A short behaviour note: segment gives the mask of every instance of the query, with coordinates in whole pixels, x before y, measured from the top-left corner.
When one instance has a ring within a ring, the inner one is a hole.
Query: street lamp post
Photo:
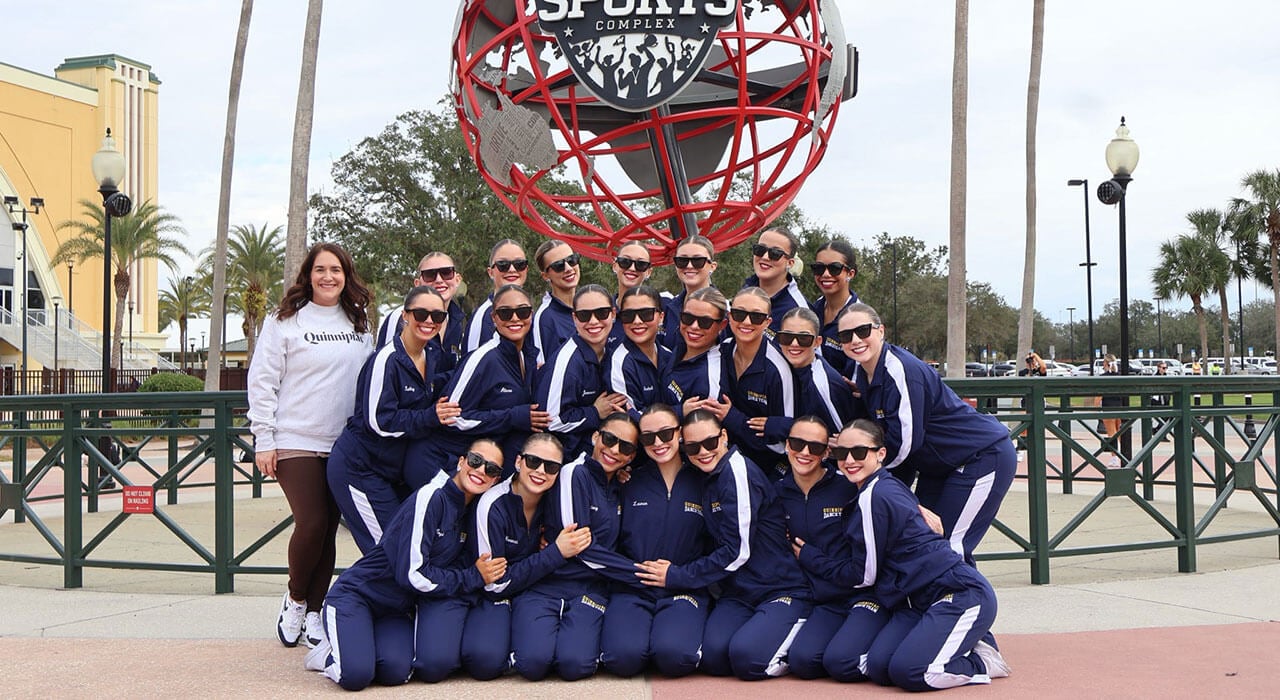
[[[132,208],[132,203],[128,196],[118,190],[118,186],[124,178],[126,165],[124,157],[117,149],[109,127],[100,150],[94,154],[91,167],[94,178],[99,184],[99,192],[103,198],[104,221],[103,242],[103,305],[102,338],[102,393],[111,393],[111,297],[112,289],[111,226],[112,218],[128,215]]]
[[[1073,314],[1077,307],[1067,307],[1066,309],[1069,313],[1069,335],[1070,355],[1073,362],[1077,359],[1075,355],[1074,346],[1074,325]],[[1092,359],[1090,357],[1090,364],[1092,363]]]
[[[1118,235],[1119,241],[1120,347],[1120,372],[1121,376],[1129,374],[1130,364],[1127,268],[1126,205],[1127,186],[1132,180],[1131,176],[1139,161],[1139,148],[1130,136],[1123,116],[1114,138],[1108,144],[1105,153],[1106,162],[1114,178],[1101,184],[1098,189],[1098,197],[1105,204],[1119,204],[1119,218]]]
[[[206,371],[208,370],[207,363],[208,346],[207,345],[207,334],[203,330],[201,333],[201,355],[196,356],[201,361],[201,365]]]
[[[1159,356],[1164,356],[1166,353],[1163,347],[1162,334],[1162,319],[1161,300],[1159,296],[1155,298],[1157,310],[1157,346],[1159,350]]]
[[[53,336],[54,346],[54,371],[56,377],[59,367],[59,347],[60,325],[60,316],[59,312],[62,298],[55,295],[52,299],[54,307],[54,321],[53,326],[54,332]]]
[[[129,328],[129,358],[131,362],[134,358],[134,342],[133,325],[134,303],[133,299],[129,299],[128,302]]]
[[[229,293],[224,290],[223,299],[223,309],[221,331],[220,338],[221,342],[220,365],[220,369],[226,368],[226,354],[227,350],[226,343],[226,332],[227,304],[229,297]]]
[[[1086,268],[1087,300],[1088,332],[1089,350],[1088,355],[1090,376],[1094,373],[1093,355],[1094,351],[1094,326],[1092,308],[1092,268],[1097,264],[1091,260],[1090,227],[1088,179],[1072,179],[1067,182],[1068,186],[1081,186],[1084,202],[1085,242],[1086,250],[1086,261],[1078,265]]]
[[[10,214],[21,213],[23,221],[12,223],[13,231],[21,233],[22,238],[21,307],[21,332],[22,340],[21,367],[22,375],[21,386],[23,395],[28,393],[28,327],[29,319],[28,260],[27,234],[28,228],[28,215],[38,215],[44,204],[43,198],[33,197],[29,199],[30,209],[22,206],[17,196],[4,196],[4,203]]]

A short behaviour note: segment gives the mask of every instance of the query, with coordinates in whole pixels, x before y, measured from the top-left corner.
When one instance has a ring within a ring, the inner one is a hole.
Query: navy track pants
[[[811,610],[811,604],[805,600],[788,596],[780,596],[755,605],[734,598],[722,598],[717,601],[707,620],[703,641],[702,669],[711,674],[721,676],[733,675],[743,680],[757,680],[784,675],[789,671],[787,656],[789,649]]]
[[[516,671],[528,680],[541,680],[554,668],[563,680],[578,680],[594,675],[599,660],[601,629],[610,594],[602,588],[592,586],[589,591],[570,598],[555,597],[535,591],[525,591],[513,599],[511,632],[513,661]]]
[[[483,599],[470,608],[463,627],[461,651],[462,666],[466,673],[477,680],[490,680],[501,676],[510,666],[512,599],[494,600]]]
[[[701,654],[701,643],[710,606],[710,596],[683,593],[655,598],[627,591],[613,591],[604,619],[601,640],[601,661],[607,670],[619,676],[632,676],[644,671],[651,661],[659,673],[669,677],[686,676],[697,669]]]
[[[360,690],[375,682],[382,685],[398,685],[407,682],[412,672],[414,625],[412,613],[405,613],[374,617],[366,601],[358,597],[350,596],[335,600],[327,599],[322,609],[325,630],[331,649],[323,674],[347,690]]]
[[[471,605],[470,598],[433,598],[419,597],[417,605],[415,632],[415,651],[413,663],[414,675],[417,679],[432,683],[444,680],[461,667],[461,649],[463,630]]]
[[[975,456],[973,461],[941,478],[921,475],[915,490],[921,504],[936,513],[943,522],[944,535],[949,541],[953,550],[961,554],[970,566],[974,566],[973,553],[993,522],[1014,478],[1017,467],[1016,451],[1010,441],[1002,440]]]

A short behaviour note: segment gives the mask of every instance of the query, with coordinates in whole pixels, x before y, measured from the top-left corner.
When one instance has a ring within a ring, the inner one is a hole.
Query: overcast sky
[[[1082,193],[1065,182],[1077,177],[1090,180],[1095,314],[1118,296],[1117,212],[1092,196],[1097,183],[1110,178],[1102,154],[1123,114],[1142,153],[1128,201],[1130,299],[1151,299],[1150,276],[1160,242],[1187,230],[1185,215],[1191,209],[1226,206],[1246,171],[1280,168],[1280,48],[1273,31],[1280,23],[1280,2],[1235,0],[1213,3],[1185,0],[1122,2],[1048,1],[1038,135],[1038,267],[1035,306],[1053,322],[1067,322],[1069,306],[1082,323],[1086,303]],[[880,2],[839,0],[848,40],[861,50],[860,94],[843,108],[825,159],[796,202],[808,214],[864,245],[882,230],[946,245],[948,225],[953,3],[941,0]],[[115,52],[150,65],[160,80],[160,202],[186,224],[194,251],[213,241],[227,86],[240,4],[231,0],[62,2],[21,4],[6,10],[6,40],[0,47],[0,61],[48,74],[66,57]],[[406,110],[432,107],[447,89],[450,35],[457,4],[448,0],[332,2],[326,4],[321,38],[310,180],[312,192],[327,186],[331,163]],[[1024,241],[1024,127],[1031,24],[1030,0],[974,0],[969,21],[968,279],[987,282],[1013,307],[1019,305]],[[291,138],[306,2],[256,2],[241,97],[231,223],[285,223]]]

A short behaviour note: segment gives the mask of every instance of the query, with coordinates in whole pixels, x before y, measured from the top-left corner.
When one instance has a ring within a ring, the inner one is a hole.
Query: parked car
[[[1045,359],[1043,361],[1046,367],[1046,372],[1047,376],[1071,376],[1072,372],[1075,368],[1071,365],[1056,362],[1055,360]]]
[[[1266,357],[1257,357],[1251,356],[1243,358],[1246,372],[1250,374],[1276,374],[1276,364],[1274,358]]]
[[[1151,360],[1144,361],[1132,357],[1129,361],[1129,375],[1155,375],[1155,364],[1145,364]],[[1096,359],[1094,362],[1094,375],[1099,376],[1103,374],[1103,359]]]
[[[1076,377],[1087,376],[1091,376],[1090,369],[1090,364],[1086,363],[1084,364],[1077,365],[1072,368],[1071,376]]]
[[[977,362],[966,362],[965,367],[965,377],[986,377],[991,376],[990,368],[985,364]]]
[[[1170,358],[1146,358],[1143,363],[1155,369],[1161,362],[1166,363],[1167,375],[1180,375],[1190,372],[1189,368],[1184,367],[1182,363],[1177,360]]]
[[[1016,365],[1008,362],[1000,362],[992,365],[990,369],[990,376],[999,377],[1015,375],[1018,369]]]

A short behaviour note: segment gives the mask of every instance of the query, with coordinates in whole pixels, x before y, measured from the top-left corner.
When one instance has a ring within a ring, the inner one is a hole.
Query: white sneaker
[[[305,645],[310,648],[314,648],[326,639],[325,631],[320,613],[317,611],[310,611],[306,613],[304,627],[304,634],[302,640]]]
[[[306,604],[293,601],[287,590],[283,597],[281,610],[279,614],[276,631],[279,639],[286,647],[294,647],[298,644],[306,614]]]
[[[1011,669],[1000,653],[995,647],[984,641],[977,641],[973,651],[983,662],[987,670],[987,674],[991,679],[1010,677]]]
[[[1122,467],[1121,461],[1118,456],[1113,455],[1109,461],[1108,460],[1107,467],[1110,469],[1118,469]]]
[[[306,655],[304,659],[304,666],[306,670],[320,672],[324,671],[331,651],[331,647],[327,640],[322,638],[319,643],[312,648]]]

